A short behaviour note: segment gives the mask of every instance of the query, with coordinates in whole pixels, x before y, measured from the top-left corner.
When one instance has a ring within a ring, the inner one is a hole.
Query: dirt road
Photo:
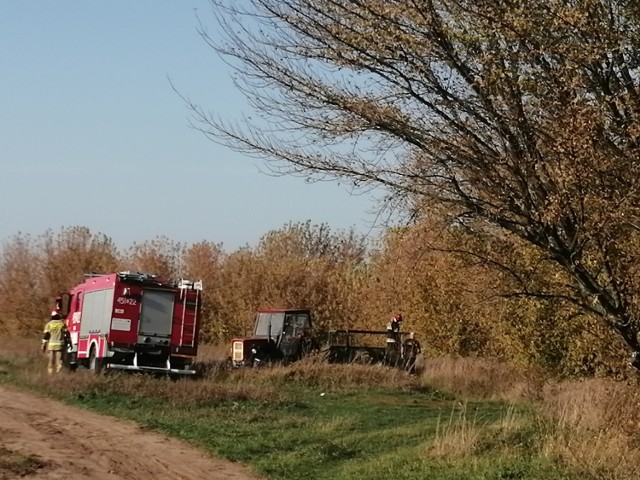
[[[177,440],[143,430],[134,424],[68,406],[49,399],[39,397],[0,386],[0,480],[7,480],[17,478],[51,480],[57,479],[72,480],[116,480],[121,479],[152,480],[213,480],[220,479],[243,480],[257,480],[246,467],[211,457]]]

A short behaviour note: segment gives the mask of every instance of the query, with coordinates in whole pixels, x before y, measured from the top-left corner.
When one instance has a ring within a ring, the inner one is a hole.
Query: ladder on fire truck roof
[[[193,282],[189,280],[181,279],[178,283],[178,287],[180,290],[180,294],[183,301],[180,340],[180,345],[183,345],[184,331],[187,307],[187,296],[186,291],[191,290],[202,291],[202,281]],[[193,317],[190,348],[195,346],[196,330],[198,307],[199,294],[196,293]]]
[[[141,281],[145,281],[157,279],[157,275],[150,274],[141,272],[124,271],[122,272],[117,272],[120,279],[124,280]]]

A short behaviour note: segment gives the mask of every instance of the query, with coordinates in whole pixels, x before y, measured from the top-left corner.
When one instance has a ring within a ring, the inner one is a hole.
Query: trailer
[[[337,363],[342,364],[346,363],[369,364],[387,363],[387,355],[386,340],[389,333],[386,331],[377,331],[357,329],[339,329],[326,332],[321,343],[322,347],[321,352],[323,359],[331,363]]]
[[[314,354],[320,359],[329,363],[346,364],[385,365],[413,372],[417,356],[421,353],[419,343],[411,334],[403,332],[391,333],[385,330],[342,329],[319,332],[314,329],[312,313],[309,309],[266,309],[257,311],[254,319],[253,334],[248,337],[231,339],[230,363],[232,367],[251,367],[298,360],[310,354]]]
[[[197,354],[201,305],[202,282],[183,279],[175,281],[163,279],[151,274],[128,271],[101,275],[87,274],[84,282],[57,297],[57,303],[69,331],[69,346],[66,356],[69,367],[83,366],[96,373],[104,369],[156,372],[177,375],[192,375],[196,373],[193,364]]]

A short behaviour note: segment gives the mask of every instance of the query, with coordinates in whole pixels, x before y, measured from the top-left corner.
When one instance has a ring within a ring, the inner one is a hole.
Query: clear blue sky
[[[261,161],[244,157],[210,141],[188,126],[189,112],[180,98],[173,92],[167,78],[194,101],[222,115],[236,116],[245,103],[230,81],[230,71],[197,34],[195,11],[204,19],[211,19],[207,0],[60,0],[56,1],[0,0],[0,225],[0,242],[19,232],[37,235],[50,228],[56,231],[65,226],[81,225],[112,237],[120,248],[164,234],[175,241],[191,243],[203,240],[222,242],[228,252],[246,244],[255,245],[262,235],[291,221],[325,222],[336,229],[352,227],[366,234],[374,222],[372,197],[366,195],[354,196],[335,183],[306,184],[301,178],[276,178],[260,173]]]

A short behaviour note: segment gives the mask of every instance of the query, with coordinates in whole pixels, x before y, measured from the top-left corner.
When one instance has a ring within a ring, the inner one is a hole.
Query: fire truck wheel
[[[91,372],[96,374],[101,372],[102,370],[102,359],[98,358],[96,352],[95,347],[92,347],[90,352],[89,363],[89,369]]]

